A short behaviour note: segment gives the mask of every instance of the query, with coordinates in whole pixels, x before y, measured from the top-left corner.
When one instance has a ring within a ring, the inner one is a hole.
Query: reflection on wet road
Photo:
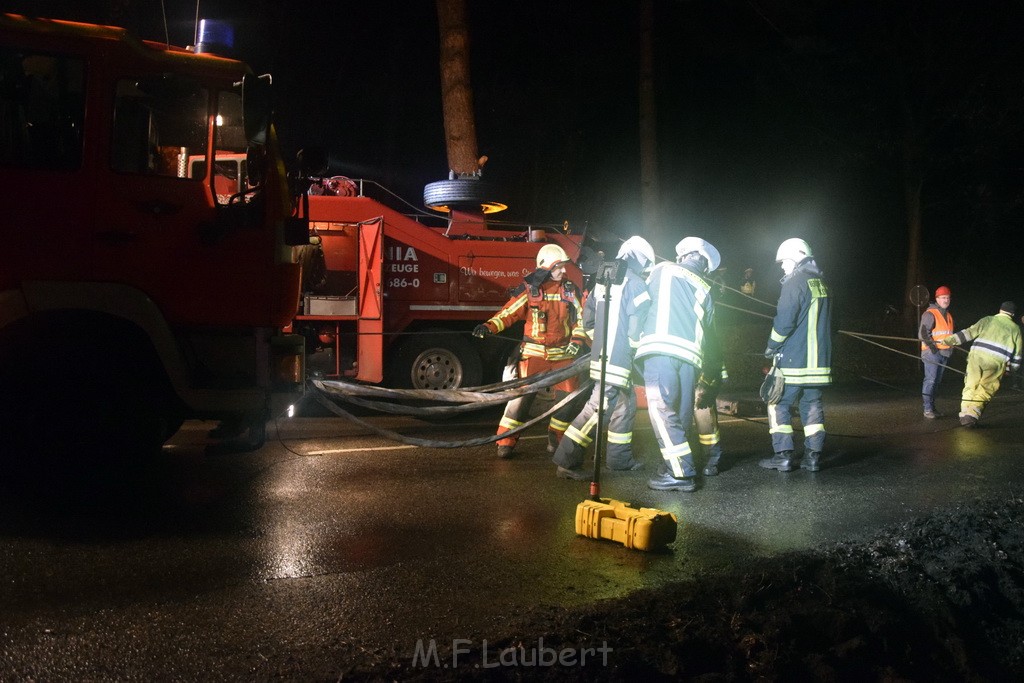
[[[525,611],[578,605],[722,569],[737,561],[868,535],[878,528],[966,500],[1013,490],[1024,474],[1020,395],[1003,394],[992,404],[981,429],[961,430],[954,419],[923,421],[915,398],[874,390],[835,392],[828,403],[829,463],[819,473],[762,471],[755,463],[767,453],[768,438],[763,420],[724,418],[721,431],[727,459],[722,473],[692,494],[649,491],[644,484],[658,457],[645,413],[640,415],[636,438],[647,472],[603,472],[603,495],[674,512],[681,521],[678,539],[668,553],[638,553],[607,542],[577,538],[572,530],[575,505],[587,496],[588,483],[556,479],[542,436],[527,437],[513,461],[495,459],[492,446],[448,450],[400,447],[334,418],[305,418],[278,423],[267,446],[255,453],[206,455],[206,423],[187,423],[158,459],[129,470],[87,464],[65,470],[9,464],[0,482],[0,575],[5,583],[0,602],[3,661],[0,678],[185,678],[334,677],[369,652],[410,653],[417,640],[495,637]],[[494,419],[489,415],[464,424],[431,424],[396,418],[373,418],[375,424],[416,436],[454,441],[491,433]]]

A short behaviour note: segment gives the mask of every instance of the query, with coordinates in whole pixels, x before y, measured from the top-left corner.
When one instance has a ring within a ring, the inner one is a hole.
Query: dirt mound
[[[867,542],[841,543],[811,552],[753,561],[728,573],[680,583],[587,607],[530,614],[499,638],[438,649],[415,660],[414,653],[367,669],[346,672],[345,678],[420,680],[489,679],[563,680],[778,679],[805,680],[1022,680],[1024,669],[1024,494],[1001,500],[980,500],[886,530]]]

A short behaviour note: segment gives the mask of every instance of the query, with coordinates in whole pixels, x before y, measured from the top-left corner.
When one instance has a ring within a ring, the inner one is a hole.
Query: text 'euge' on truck
[[[469,335],[474,326],[492,316],[509,299],[510,289],[522,284],[523,276],[535,270],[537,253],[544,242],[559,243],[573,259],[579,255],[582,236],[558,229],[526,229],[484,219],[487,204],[475,199],[478,180],[455,179],[426,185],[424,203],[445,210],[444,220],[400,201],[383,188],[371,182],[333,176],[313,185],[306,208],[314,241],[320,241],[326,262],[326,277],[306,278],[302,308],[292,328],[307,339],[308,366],[327,378],[348,378],[402,388],[441,389],[477,386],[483,381],[497,381],[515,344],[492,339],[478,340]],[[578,283],[582,274],[573,266],[569,275]]]

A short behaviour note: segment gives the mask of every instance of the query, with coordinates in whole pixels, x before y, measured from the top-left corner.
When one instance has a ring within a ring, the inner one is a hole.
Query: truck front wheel
[[[158,452],[161,444],[180,427],[182,415],[175,402],[164,374],[144,345],[145,339],[126,326],[113,326],[109,321],[68,316],[27,327],[4,341],[22,343],[0,345],[0,349],[11,350],[18,363],[5,363],[0,371],[5,393],[0,403],[0,434],[18,452],[117,460]]]
[[[482,377],[482,364],[479,354],[468,341],[452,333],[436,333],[408,337],[401,345],[394,356],[390,384],[397,388],[432,389],[451,389],[479,385]]]

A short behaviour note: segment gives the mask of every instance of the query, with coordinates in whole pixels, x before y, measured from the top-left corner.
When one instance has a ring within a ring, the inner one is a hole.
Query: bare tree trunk
[[[922,274],[921,264],[922,256],[922,209],[921,202],[923,182],[923,153],[912,111],[904,90],[903,99],[903,112],[902,177],[907,226],[907,254],[906,277],[903,305],[907,319],[912,318],[913,310],[909,306],[911,292],[916,285],[921,284]]]
[[[640,41],[641,52],[639,82],[640,173],[641,189],[641,207],[642,225],[644,233],[652,244],[657,245],[661,242],[660,199],[657,156],[656,107],[654,80],[653,33],[654,11],[653,0],[641,0]]]
[[[904,306],[910,301],[910,293],[916,285],[922,284],[921,259],[922,214],[921,205],[921,198],[923,181],[920,177],[909,172],[905,172],[903,180],[907,226],[908,244]]]
[[[478,152],[470,77],[469,58],[469,40],[466,22],[465,0],[436,0],[440,32],[440,65],[443,113],[449,169],[459,175],[477,174],[480,170],[480,159]]]

